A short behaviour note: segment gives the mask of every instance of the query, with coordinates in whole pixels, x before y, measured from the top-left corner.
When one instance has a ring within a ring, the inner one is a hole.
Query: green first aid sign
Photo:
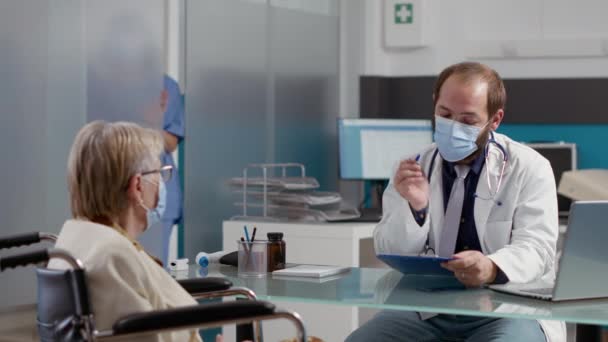
[[[395,24],[413,24],[413,3],[398,3],[394,5],[394,20]]]

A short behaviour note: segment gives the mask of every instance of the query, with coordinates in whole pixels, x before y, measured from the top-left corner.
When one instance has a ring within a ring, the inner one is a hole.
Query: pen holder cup
[[[265,277],[270,270],[268,269],[269,247],[270,242],[261,240],[252,242],[244,242],[239,240],[237,241],[238,249],[238,275],[245,277]]]

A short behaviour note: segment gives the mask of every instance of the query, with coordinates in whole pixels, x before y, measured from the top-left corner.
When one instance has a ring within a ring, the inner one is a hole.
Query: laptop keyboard
[[[530,289],[522,290],[525,292],[541,295],[552,295],[553,293],[553,288],[539,288],[535,289]]]

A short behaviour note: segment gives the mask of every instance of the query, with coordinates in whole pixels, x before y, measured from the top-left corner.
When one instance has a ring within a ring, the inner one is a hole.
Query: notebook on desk
[[[272,272],[273,276],[305,277],[318,278],[326,277],[346,272],[351,268],[347,267],[333,266],[323,265],[296,265],[298,266],[289,267],[281,270],[277,270]]]
[[[284,276],[273,274],[272,277],[273,280],[280,280],[294,282],[294,281],[298,282],[319,284],[331,282],[343,278],[347,272],[343,273],[339,273],[334,275],[321,277],[315,277],[293,276]]]

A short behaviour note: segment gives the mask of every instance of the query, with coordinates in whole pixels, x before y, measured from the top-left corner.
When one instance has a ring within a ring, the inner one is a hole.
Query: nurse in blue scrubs
[[[163,121],[163,134],[165,142],[165,151],[161,157],[162,165],[171,165],[175,168],[171,178],[166,184],[167,196],[167,205],[162,220],[162,261],[167,266],[169,249],[169,241],[173,226],[180,223],[182,219],[182,203],[183,199],[181,189],[179,176],[173,158],[172,153],[176,150],[179,143],[183,139],[185,134],[184,117],[184,100],[177,82],[165,74],[163,82],[164,90],[161,99],[161,105],[164,110]]]

